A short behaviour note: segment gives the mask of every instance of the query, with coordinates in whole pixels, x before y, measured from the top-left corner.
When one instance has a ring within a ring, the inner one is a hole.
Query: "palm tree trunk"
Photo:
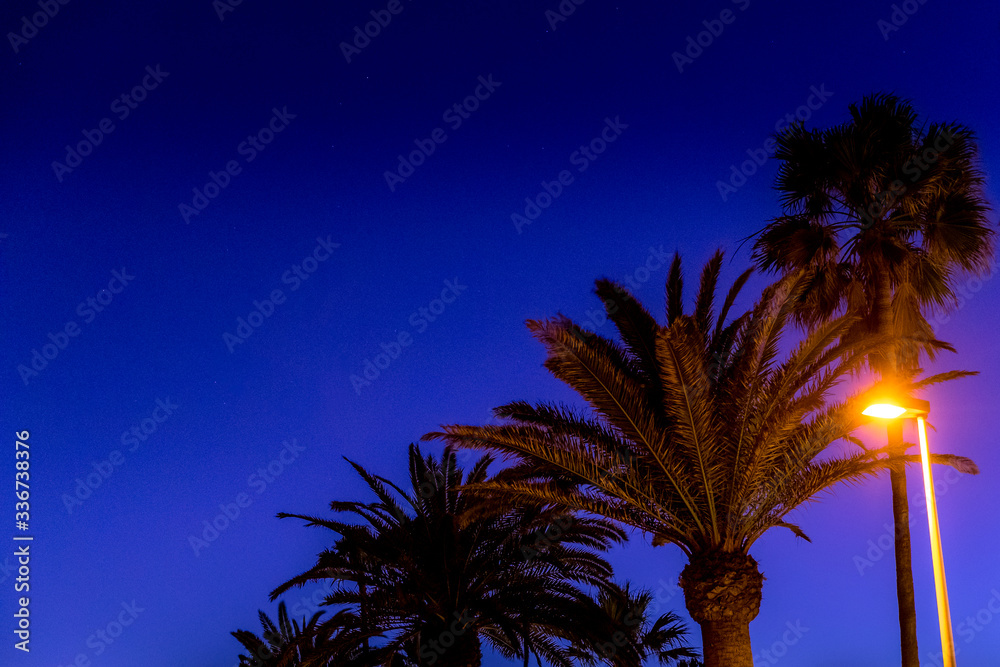
[[[453,646],[448,647],[441,657],[438,667],[481,667],[482,656],[480,640],[477,632],[473,629],[469,629],[469,631],[457,637]]]
[[[894,526],[894,543],[902,667],[919,667],[919,658],[916,629],[916,618],[911,556],[911,547],[905,465],[901,458],[905,453],[905,448],[901,421],[897,419],[888,421],[887,431],[889,458],[893,463],[890,469],[890,480],[892,495]],[[879,311],[879,330],[882,335],[895,336],[891,312],[892,288],[888,274],[884,274],[879,284],[878,305]],[[897,344],[891,346],[886,354],[882,378],[890,382],[895,382],[900,356]]]
[[[701,624],[703,643],[703,662],[706,667],[753,667],[753,663],[749,631],[749,623],[734,621],[709,621]]]
[[[914,591],[911,558],[908,499],[905,464],[900,460],[890,468],[890,479],[892,494],[895,540],[896,581],[901,642],[901,663],[903,667],[919,667]],[[903,443],[902,424],[901,420],[891,420],[888,425],[888,439],[891,458],[901,457],[905,450]]]
[[[684,592],[686,606],[693,620],[699,623],[702,630],[704,662],[705,667],[754,667],[749,632],[749,623],[759,612],[763,579],[755,560],[742,552],[714,552],[705,554],[692,554],[690,561],[681,574],[680,585]]]

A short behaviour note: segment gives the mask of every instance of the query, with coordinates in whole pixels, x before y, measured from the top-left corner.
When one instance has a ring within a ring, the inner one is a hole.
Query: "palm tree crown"
[[[334,664],[342,666],[359,664],[352,661],[360,655],[361,637],[357,632],[357,618],[348,612],[340,612],[321,626],[318,622],[323,612],[318,612],[306,621],[304,617],[302,623],[290,618],[283,600],[278,606],[278,623],[274,622],[265,612],[259,611],[259,618],[264,632],[260,637],[250,631],[238,630],[231,633],[244,647],[249,655],[239,655],[241,667],[326,667]],[[331,661],[336,656],[336,662]]]
[[[661,325],[619,285],[598,280],[597,293],[616,308],[607,312],[622,338],[621,344],[590,333],[565,318],[527,324],[548,350],[547,368],[588,400],[592,414],[553,404],[514,402],[495,410],[510,423],[497,426],[450,426],[427,437],[531,458],[540,475],[533,481],[493,481],[488,486],[517,497],[597,513],[653,534],[655,544],[674,543],[689,554],[717,551],[744,551],[766,530],[775,526],[795,527],[783,521],[785,514],[839,480],[857,479],[875,470],[868,452],[813,461],[828,444],[848,435],[860,421],[846,403],[827,405],[827,393],[864,357],[836,341],[853,320],[846,317],[828,323],[807,336],[784,362],[778,363],[778,348],[797,290],[791,283],[771,288],[753,309],[727,323],[728,314],[749,272],[743,274],[730,291],[717,317],[712,310],[722,256],[718,253],[704,269],[694,313],[683,314],[679,257],[674,260],[668,283],[666,325]],[[571,487],[558,482],[557,470],[576,482]]]
[[[756,264],[767,270],[783,272],[807,270],[809,278],[797,316],[810,325],[846,309],[860,316],[853,333],[857,337],[878,333],[908,339],[889,359],[880,354],[872,357],[872,367],[914,366],[920,353],[932,355],[938,348],[951,348],[936,339],[925,314],[931,308],[946,309],[955,304],[955,280],[963,273],[982,274],[989,269],[994,253],[994,235],[986,216],[989,208],[983,193],[984,178],[978,167],[974,132],[959,123],[933,123],[919,128],[912,104],[893,95],[878,94],[850,107],[851,121],[825,130],[807,130],[799,123],[778,137],[776,157],[781,161],[775,183],[785,212],[764,229],[754,243]]]
[[[294,514],[278,515],[305,519],[309,525],[324,526],[341,536],[333,548],[322,553],[314,567],[275,589],[272,599],[290,588],[313,580],[333,578],[340,584],[326,601],[330,605],[345,605],[357,613],[363,630],[382,635],[369,650],[373,664],[381,664],[395,654],[421,665],[479,665],[481,638],[506,657],[526,657],[530,652],[560,667],[570,666],[564,640],[579,640],[575,627],[588,612],[587,597],[577,584],[599,585],[611,575],[611,567],[596,553],[625,538],[623,531],[601,517],[570,517],[566,512],[530,503],[511,508],[486,495],[463,492],[463,485],[488,482],[489,457],[482,457],[466,475],[457,465],[455,454],[447,449],[440,461],[422,457],[418,448],[410,446],[410,491],[351,463],[379,500],[371,503],[334,501],[330,506],[333,511],[353,513],[365,521],[358,524]]]
[[[634,590],[629,582],[622,586],[612,581],[598,591],[597,602],[607,620],[604,633],[593,652],[611,667],[640,667],[646,663],[647,659],[654,658],[657,664],[681,667],[699,667],[698,652],[686,645],[687,628],[674,612],[666,612],[655,618],[653,595],[646,589]]]

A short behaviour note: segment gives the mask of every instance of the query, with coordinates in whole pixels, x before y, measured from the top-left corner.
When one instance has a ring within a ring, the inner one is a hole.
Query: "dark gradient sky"
[[[997,114],[998,10],[996,3],[927,1],[885,38],[877,22],[891,20],[891,2],[583,3],[553,31],[546,16],[559,2],[409,2],[349,64],[338,46],[387,2],[243,3],[220,19],[212,2],[65,3],[29,40],[3,45],[0,138],[0,222],[3,488],[14,485],[14,432],[31,433],[31,654],[13,649],[13,494],[4,491],[0,587],[0,664],[57,667],[84,656],[100,667],[232,666],[240,647],[227,633],[239,627],[256,630],[269,589],[308,567],[329,539],[323,532],[273,518],[277,511],[320,513],[329,500],[365,497],[342,455],[401,480],[407,444],[443,422],[483,422],[492,407],[513,399],[574,398],[541,367],[543,351],[522,326],[525,319],[564,313],[607,333],[591,290],[595,277],[633,278],[638,296],[660,314],[666,270],[655,257],[679,249],[691,275],[719,246],[728,252],[727,281],[750,263],[741,241],[778,212],[770,161],[723,201],[716,184],[762,146],[777,122],[812,100],[808,125],[823,127],[846,120],[847,104],[880,89],[910,97],[925,119],[965,121],[980,134],[984,170],[1000,175]],[[898,660],[892,554],[879,548],[891,519],[888,482],[881,479],[795,513],[814,543],[777,531],[752,550],[767,577],[762,612],[750,627],[759,664],[883,667]],[[960,350],[937,367],[978,369],[981,376],[932,391],[932,446],[969,455],[983,467],[979,478],[942,478],[939,501],[960,665],[995,666],[1000,650],[1000,570],[997,566],[1000,465],[996,436],[998,285],[970,282],[963,306],[938,332]],[[638,539],[614,556],[621,573],[652,589],[683,615],[683,598],[670,592],[684,562],[678,548],[650,548]],[[915,580],[922,656],[938,650],[931,568],[918,476],[911,474]],[[389,189],[384,174],[439,127],[447,137],[405,181]],[[574,179],[520,234],[510,218],[566,169]],[[231,352],[223,338],[278,288],[284,301]],[[196,551],[188,540],[242,494],[251,501],[214,541]],[[188,223],[179,209],[231,161],[237,175]],[[403,332],[413,340],[373,381],[355,390],[351,379]],[[725,29],[680,73],[671,55],[705,28],[702,21]],[[71,172],[52,167],[107,118],[113,128]],[[477,90],[479,76],[499,83],[459,127],[442,114]],[[572,155],[601,134],[607,119],[620,119],[620,136],[593,160]],[[36,2],[14,0],[0,12],[3,33],[22,30],[22,17],[40,11]],[[271,122],[276,109],[288,124],[261,151],[240,145]],[[96,466],[113,472],[81,504],[65,504]],[[19,373],[51,339],[65,345],[35,376]],[[305,281],[293,273],[317,247],[317,238],[339,247],[322,251]],[[97,636],[120,617],[131,622],[111,645]],[[116,271],[134,277],[116,294],[104,292]],[[457,285],[454,301],[439,309],[446,280]],[[134,110],[120,100],[146,79]],[[801,628],[794,645],[780,644],[789,625]],[[122,435],[145,424],[144,442]],[[745,306],[764,282],[756,279],[744,295]],[[730,24],[711,24],[728,8]],[[988,197],[1000,201],[995,179]]]

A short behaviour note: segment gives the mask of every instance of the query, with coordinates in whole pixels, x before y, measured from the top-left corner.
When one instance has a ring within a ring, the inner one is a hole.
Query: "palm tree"
[[[781,160],[776,181],[784,211],[756,237],[754,257],[760,268],[781,273],[806,271],[808,282],[797,311],[799,322],[810,326],[847,311],[858,317],[848,336],[857,339],[877,334],[895,343],[869,358],[870,367],[889,383],[898,373],[916,368],[921,354],[933,358],[938,349],[953,349],[936,338],[926,315],[932,309],[946,310],[956,304],[955,281],[963,274],[984,274],[994,255],[993,232],[985,215],[989,209],[983,194],[983,176],[976,165],[977,144],[971,129],[956,123],[934,123],[919,127],[911,104],[893,95],[878,94],[850,107],[851,121],[829,129],[808,131],[800,123],[778,137],[776,157]],[[905,466],[895,463],[890,473],[893,502],[897,588],[904,667],[919,665],[913,592]],[[900,461],[906,450],[899,420],[889,422],[889,446],[893,460]]]
[[[606,618],[607,622],[592,649],[609,667],[642,667],[648,658],[655,658],[658,664],[680,667],[700,667],[698,652],[686,645],[687,629],[675,613],[667,612],[654,619],[652,615],[653,595],[647,590],[634,591],[628,582],[624,587],[612,582],[599,589],[596,602]]]
[[[304,617],[301,626],[297,621],[289,619],[285,602],[280,602],[278,609],[278,624],[274,623],[263,611],[258,612],[263,631],[260,637],[249,631],[238,630],[231,633],[244,647],[250,655],[239,655],[240,666],[253,667],[323,667],[335,664],[340,666],[357,665],[356,661],[360,654],[360,638],[356,631],[357,618],[347,612],[342,612],[329,619],[320,627],[319,622],[322,612],[317,612],[307,621]]]
[[[626,538],[623,531],[604,518],[577,516],[539,504],[503,505],[488,495],[465,492],[462,485],[487,483],[490,457],[481,458],[466,475],[457,465],[454,452],[447,448],[439,462],[412,445],[409,450],[410,490],[406,490],[352,462],[353,466],[377,498],[375,503],[332,501],[331,510],[357,515],[364,523],[353,523],[295,514],[278,514],[305,520],[309,526],[324,526],[340,536],[333,548],[321,553],[315,566],[272,591],[272,600],[294,586],[330,578],[339,584],[325,602],[350,609],[359,619],[360,629],[367,637],[378,633],[380,638],[364,649],[369,664],[383,664],[395,655],[414,665],[479,667],[483,640],[503,656],[527,659],[532,654],[560,667],[570,667],[568,642],[584,641],[573,621],[592,621],[596,616],[581,585],[600,585],[611,576],[611,566],[597,553]]]
[[[676,256],[667,278],[666,323],[661,326],[623,287],[602,279],[595,288],[621,338],[620,344],[583,329],[565,317],[527,324],[549,352],[545,367],[588,401],[589,412],[557,404],[515,402],[494,410],[507,423],[483,426],[448,425],[424,438],[504,453],[536,473],[534,479],[496,480],[476,486],[521,502],[545,503],[604,516],[651,534],[654,545],[676,544],[689,558],[679,580],[690,616],[701,626],[706,667],[753,667],[748,624],[759,611],[763,577],[748,549],[772,527],[784,527],[805,538],[800,528],[784,520],[789,512],[839,481],[858,481],[884,467],[871,451],[816,458],[829,444],[849,436],[861,419],[856,401],[829,402],[829,391],[864,360],[865,349],[838,342],[856,322],[844,316],[818,326],[779,364],[779,343],[802,291],[797,282],[788,279],[768,288],[752,309],[727,323],[729,313],[750,272],[744,272],[730,289],[716,317],[714,302],[722,255],[718,252],[704,268],[693,313],[684,313],[680,259]]]

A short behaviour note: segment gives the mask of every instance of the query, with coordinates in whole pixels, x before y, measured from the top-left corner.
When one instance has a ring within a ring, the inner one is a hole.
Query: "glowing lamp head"
[[[862,400],[866,406],[862,411],[862,415],[882,419],[911,418],[926,417],[929,411],[929,403],[925,400],[914,398],[904,391],[890,385],[880,385],[868,392]]]
[[[861,413],[867,416],[886,419],[893,419],[899,417],[908,411],[906,408],[888,403],[874,403],[865,408]]]

